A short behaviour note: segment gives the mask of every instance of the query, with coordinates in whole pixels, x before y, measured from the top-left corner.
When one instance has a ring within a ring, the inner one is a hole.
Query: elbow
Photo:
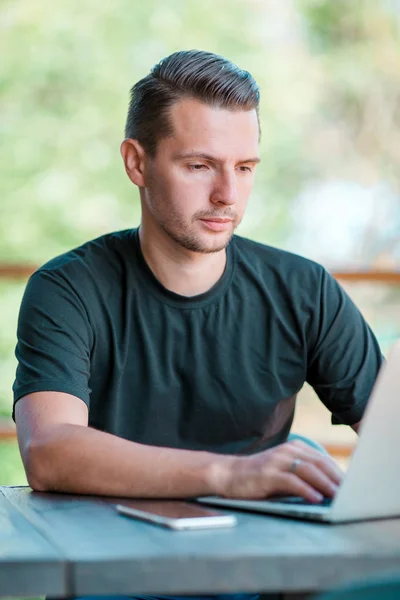
[[[37,444],[31,443],[22,454],[22,457],[26,475],[29,486],[35,491],[42,492],[50,491],[54,488],[51,482],[51,461],[49,458],[49,452],[43,444]]]
[[[36,478],[34,474],[26,472],[28,484],[33,491],[40,492],[45,492],[50,491],[50,489],[44,482],[37,478]]]

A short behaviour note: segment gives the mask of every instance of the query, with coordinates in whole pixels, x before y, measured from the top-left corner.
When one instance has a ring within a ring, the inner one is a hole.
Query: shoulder
[[[95,266],[100,263],[104,266],[122,257],[127,258],[133,247],[134,241],[135,229],[129,229],[110,233],[100,236],[68,251],[48,261],[39,268],[36,272],[49,271],[56,271],[64,269],[68,267],[89,266]],[[135,254],[131,251],[131,255]]]
[[[29,281],[28,286],[37,289],[49,288],[74,290],[80,297],[92,291],[98,291],[100,287],[105,291],[113,286],[121,278],[121,274],[127,270],[127,263],[135,261],[135,229],[109,233],[89,241],[50,260],[44,264],[34,272]]]
[[[127,258],[134,243],[135,230],[130,229],[106,234],[89,241],[58,256],[50,260],[40,267],[36,272],[51,271],[61,271],[70,268],[96,267],[100,264],[104,266],[122,258]],[[131,252],[132,256],[135,253]]]
[[[282,282],[286,280],[291,283],[297,280],[300,282],[305,278],[309,281],[320,282],[328,275],[325,269],[321,264],[296,254],[239,236],[235,235],[232,240],[238,265],[253,270],[257,270],[259,274],[268,277],[277,278]]]

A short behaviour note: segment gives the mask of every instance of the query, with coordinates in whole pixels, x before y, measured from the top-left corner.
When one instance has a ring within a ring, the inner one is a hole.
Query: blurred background
[[[18,309],[29,272],[48,259],[105,232],[136,226],[139,222],[139,196],[124,172],[118,149],[123,136],[130,87],[161,58],[179,49],[199,48],[224,55],[253,74],[261,86],[262,162],[248,211],[238,233],[307,256],[324,264],[342,283],[373,328],[385,353],[400,333],[400,0],[168,0],[101,0],[57,0],[0,0],[0,418],[0,484],[25,484],[25,479],[10,418],[15,367],[14,347]],[[330,425],[330,415],[307,386],[299,396],[294,430],[328,445],[345,463],[356,437],[348,427]]]

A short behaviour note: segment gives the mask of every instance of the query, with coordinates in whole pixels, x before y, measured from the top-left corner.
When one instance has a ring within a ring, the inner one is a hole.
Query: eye
[[[194,164],[189,164],[188,167],[190,170],[197,171],[201,171],[206,170],[208,169],[207,165],[198,163]]]
[[[242,165],[241,164],[238,168],[240,172],[250,172],[250,174],[253,170],[250,166]]]

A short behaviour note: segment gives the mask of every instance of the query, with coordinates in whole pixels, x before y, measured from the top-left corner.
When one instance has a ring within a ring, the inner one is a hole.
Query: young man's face
[[[153,226],[159,227],[178,244],[191,251],[206,253],[222,250],[227,244],[242,219],[253,184],[256,164],[259,159],[259,129],[256,111],[234,111],[211,107],[193,99],[183,99],[171,107],[173,133],[171,137],[160,139],[155,157],[146,161],[145,178],[146,183],[143,192],[143,218],[151,220]]]

